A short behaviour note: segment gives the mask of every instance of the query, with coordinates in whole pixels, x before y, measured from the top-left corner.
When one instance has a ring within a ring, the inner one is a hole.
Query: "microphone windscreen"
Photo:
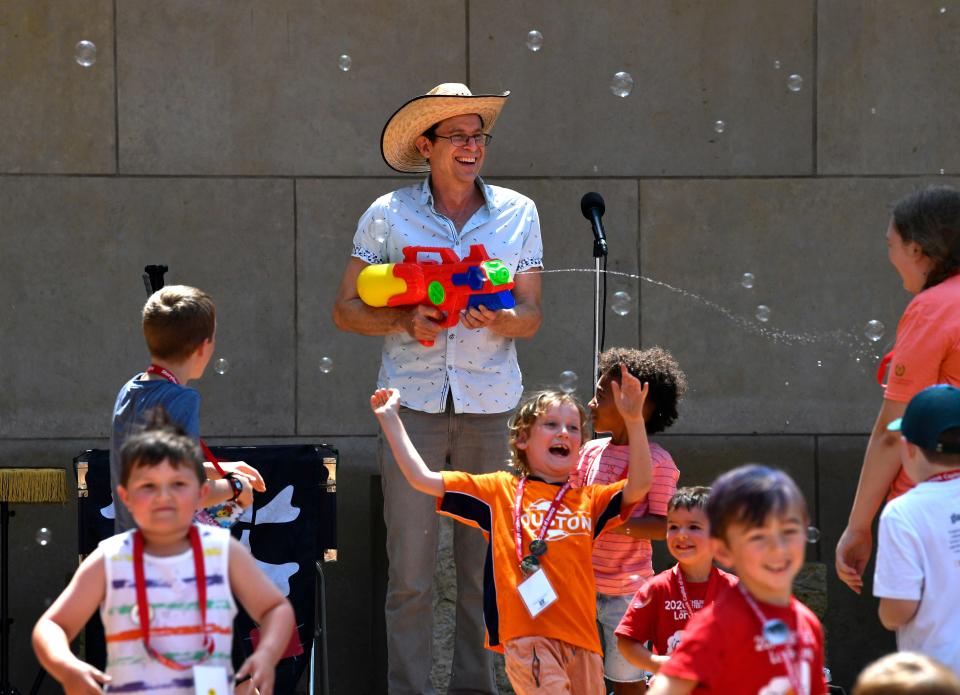
[[[603,216],[605,212],[605,203],[603,198],[599,193],[593,192],[588,192],[581,198],[581,212],[586,219],[591,219],[591,211],[596,209],[599,215]]]

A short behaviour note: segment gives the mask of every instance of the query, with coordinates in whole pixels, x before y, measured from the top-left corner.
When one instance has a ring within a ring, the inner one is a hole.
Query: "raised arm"
[[[541,297],[541,274],[538,268],[515,275],[513,293],[516,304],[514,308],[491,311],[485,308],[469,308],[462,313],[461,320],[467,328],[479,328],[486,327],[493,332],[506,337],[527,338],[536,334],[542,322]]]
[[[652,462],[643,414],[643,406],[649,391],[649,384],[642,384],[621,363],[621,379],[619,384],[615,381],[611,381],[611,387],[615,404],[626,425],[629,442],[629,458],[627,482],[623,490],[623,502],[628,505],[636,503],[649,492],[652,485]]]
[[[440,474],[429,469],[417,451],[407,434],[399,415],[400,399],[399,391],[395,389],[378,389],[370,398],[371,407],[383,430],[395,459],[408,482],[417,490],[438,498],[444,494],[443,480]]]
[[[333,313],[333,321],[340,330],[364,335],[379,336],[395,333],[405,332],[415,339],[423,341],[434,341],[441,328],[437,321],[443,319],[443,314],[437,308],[421,305],[394,307],[369,307],[360,299],[356,286],[357,278],[362,270],[370,264],[353,256],[347,264],[334,302]]]
[[[872,523],[900,469],[899,450],[898,446],[899,434],[887,431],[886,426],[904,413],[907,404],[885,399],[873,428],[866,451],[854,500],[847,525],[837,545],[835,558],[836,570],[840,579],[858,594],[863,586],[863,573],[872,553]]]

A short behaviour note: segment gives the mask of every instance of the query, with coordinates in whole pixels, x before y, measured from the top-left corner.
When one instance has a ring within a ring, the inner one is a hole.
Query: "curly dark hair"
[[[926,187],[907,196],[896,203],[892,213],[894,228],[905,242],[916,242],[924,254],[932,260],[933,265],[923,289],[927,289],[960,272],[960,192],[948,186],[937,185]]]
[[[632,375],[651,386],[648,397],[654,404],[655,410],[646,424],[646,430],[649,435],[663,431],[674,423],[678,416],[677,406],[687,389],[686,376],[673,356],[666,349],[656,346],[644,350],[619,347],[606,349],[599,357],[598,368],[598,379],[607,376],[619,383],[620,379],[619,365],[623,364]]]

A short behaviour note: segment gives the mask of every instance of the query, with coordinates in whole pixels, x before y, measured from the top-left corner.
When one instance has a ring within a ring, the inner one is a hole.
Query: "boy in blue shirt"
[[[190,380],[201,378],[214,351],[216,322],[214,302],[207,294],[193,287],[174,285],[162,288],[150,296],[142,311],[143,334],[152,360],[149,369],[132,377],[120,390],[114,406],[110,454],[111,490],[114,496],[116,517],[114,530],[118,533],[134,527],[134,520],[123,504],[117,503],[116,489],[120,481],[121,463],[119,453],[124,442],[137,426],[143,426],[148,411],[159,406],[163,408],[171,420],[192,438],[199,440],[200,393],[186,385]],[[228,476],[221,478],[210,461],[204,464],[209,483],[206,494],[201,498],[201,507],[210,507],[234,499],[243,507],[252,504],[252,490],[265,491],[265,485],[257,470],[243,462],[221,463]]]

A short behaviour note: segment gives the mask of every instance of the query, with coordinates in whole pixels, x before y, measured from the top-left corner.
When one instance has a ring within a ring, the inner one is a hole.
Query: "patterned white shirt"
[[[542,266],[542,243],[538,213],[532,200],[514,191],[477,181],[485,201],[458,233],[451,220],[436,211],[428,176],[419,183],[379,197],[360,218],[354,240],[353,256],[371,264],[401,262],[405,246],[449,247],[461,258],[468,255],[472,244],[483,244],[491,258],[500,259],[514,274]],[[432,347],[425,347],[406,333],[393,333],[385,337],[377,386],[384,388],[398,388],[402,405],[423,412],[442,413],[449,391],[457,413],[495,414],[515,408],[523,391],[514,339],[501,336],[488,329],[470,329],[459,323],[440,332]]]

